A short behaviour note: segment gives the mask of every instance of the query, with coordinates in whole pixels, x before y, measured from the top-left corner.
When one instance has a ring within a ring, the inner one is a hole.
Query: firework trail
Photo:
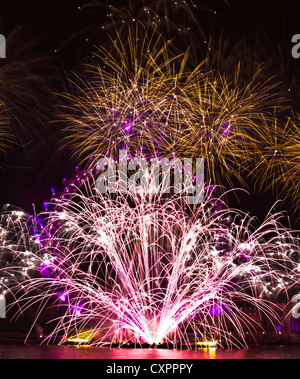
[[[255,164],[249,172],[249,177],[251,177],[260,191],[267,191],[271,189],[276,195],[285,201],[289,200],[291,203],[291,209],[296,211],[299,200],[299,161],[298,157],[299,145],[299,132],[298,128],[299,120],[299,115],[294,115],[283,119],[266,120],[264,117],[261,121],[262,128],[252,135],[254,148],[252,151]]]
[[[3,295],[11,291],[12,288],[21,284],[24,279],[33,275],[40,261],[34,259],[34,254],[39,252],[40,248],[39,239],[37,233],[41,231],[41,226],[35,217],[30,216],[20,209],[9,205],[2,207],[0,218],[0,290]],[[10,267],[14,267],[14,271],[10,271]]]
[[[9,126],[9,117],[5,106],[1,101],[0,103],[0,150],[1,152],[5,152],[12,145],[12,141],[13,137],[10,131]]]
[[[74,180],[60,197],[54,199],[52,211],[46,212],[45,226],[31,238],[35,248],[26,251],[26,259],[30,259],[28,264],[36,266],[36,274],[27,271],[19,285],[8,289],[15,294],[18,304],[23,311],[38,303],[37,318],[51,306],[58,309],[51,336],[60,336],[62,344],[73,334],[79,335],[87,329],[92,329],[94,338],[90,343],[97,345],[132,342],[136,344],[156,344],[164,343],[175,346],[189,345],[194,342],[213,339],[221,340],[223,346],[246,346],[245,335],[262,327],[238,307],[242,302],[250,304],[263,315],[273,321],[277,320],[276,305],[271,301],[270,286],[284,293],[287,298],[293,286],[299,282],[298,263],[293,254],[297,250],[291,232],[280,225],[280,215],[269,214],[261,225],[255,230],[253,220],[246,214],[227,208],[221,198],[215,198],[213,187],[205,188],[204,200],[197,208],[188,206],[182,193],[164,195],[160,192],[101,194],[97,191],[94,177],[87,173]],[[17,257],[24,257],[20,242],[13,245],[10,250]],[[16,275],[23,270],[18,263],[9,267],[10,275]]]

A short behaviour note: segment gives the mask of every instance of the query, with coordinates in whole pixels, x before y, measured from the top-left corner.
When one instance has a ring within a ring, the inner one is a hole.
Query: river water
[[[282,359],[300,359],[300,345],[258,345],[252,346],[248,349],[231,349],[233,350],[217,349],[182,350],[162,349],[139,349],[123,348],[91,347],[60,346],[52,345],[42,345],[34,344],[30,345],[6,343],[0,343],[0,359],[109,359],[113,360],[124,359],[189,359]]]

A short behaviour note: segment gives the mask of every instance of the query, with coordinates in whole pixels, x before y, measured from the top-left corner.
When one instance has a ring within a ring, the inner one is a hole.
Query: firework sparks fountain
[[[183,193],[164,194],[160,191],[148,193],[130,191],[126,193],[102,194],[97,190],[94,175],[86,172],[67,186],[63,194],[53,200],[52,209],[43,215],[45,227],[25,228],[24,215],[15,214],[9,223],[5,221],[1,230],[2,245],[1,252],[2,263],[8,248],[10,255],[14,255],[9,267],[1,265],[2,285],[14,293],[22,310],[34,304],[39,304],[36,321],[41,313],[49,306],[57,306],[57,316],[53,321],[54,325],[52,335],[61,337],[60,343],[64,343],[72,333],[77,335],[91,328],[93,337],[89,344],[101,345],[131,341],[136,344],[155,344],[166,343],[173,346],[191,346],[191,342],[215,339],[221,340],[223,346],[246,346],[245,334],[262,326],[238,307],[241,302],[247,302],[272,321],[276,320],[277,312],[269,294],[270,286],[281,290],[287,297],[293,285],[299,283],[298,263],[295,257],[296,243],[290,231],[280,225],[280,214],[269,213],[259,228],[254,229],[254,220],[241,212],[227,208],[221,198],[215,198],[213,187],[205,187],[202,203],[196,206],[187,205]],[[7,246],[8,225],[17,223],[24,226],[13,229],[19,231],[19,240]],[[3,279],[8,270],[10,278]],[[14,285],[6,283],[13,280]]]

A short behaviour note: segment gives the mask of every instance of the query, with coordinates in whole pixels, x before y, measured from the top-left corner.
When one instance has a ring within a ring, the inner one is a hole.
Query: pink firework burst
[[[201,204],[192,207],[187,205],[183,194],[133,193],[99,194],[92,176],[87,175],[85,181],[81,178],[67,187],[63,195],[53,200],[52,210],[45,213],[46,226],[40,230],[39,245],[35,240],[35,247],[27,253],[40,275],[23,274],[23,280],[18,280],[23,288],[17,299],[23,308],[39,303],[39,315],[51,303],[60,307],[51,336],[60,336],[60,343],[64,343],[76,330],[77,336],[88,328],[93,330],[93,339],[87,343],[98,345],[128,342],[155,345],[166,343],[174,346],[185,345],[190,346],[198,341],[217,339],[225,346],[246,346],[245,335],[261,327],[258,321],[239,308],[241,303],[249,304],[265,317],[273,321],[276,331],[277,310],[269,292],[270,286],[284,293],[287,299],[299,279],[298,263],[293,254],[296,250],[296,242],[290,231],[279,223],[280,214],[269,213],[258,229],[254,227],[254,221],[246,214],[227,208],[221,198],[215,198],[213,188],[207,187]],[[10,248],[20,258],[22,254],[19,242]],[[10,272],[20,272],[20,264],[10,266]]]

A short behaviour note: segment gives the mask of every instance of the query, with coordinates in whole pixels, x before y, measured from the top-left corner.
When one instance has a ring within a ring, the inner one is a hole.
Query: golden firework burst
[[[9,118],[7,114],[7,111],[2,103],[0,101],[0,152],[5,152],[10,145],[11,145],[12,135],[10,132],[9,127]]]
[[[230,182],[230,177],[234,175],[244,182],[241,173],[249,169],[253,161],[254,143],[261,127],[262,119],[272,120],[274,109],[283,108],[283,100],[276,95],[276,85],[271,80],[259,81],[260,67],[245,85],[239,83],[240,65],[235,70],[234,80],[228,81],[225,75],[217,71],[204,69],[204,61],[193,70],[187,69],[188,51],[174,57],[169,50],[170,41],[164,42],[162,37],[154,32],[141,39],[138,27],[134,29],[130,28],[125,40],[117,31],[115,37],[110,37],[112,45],[110,51],[101,46],[97,49],[98,65],[86,65],[84,74],[75,78],[71,83],[75,91],[65,93],[61,117],[66,124],[65,128],[66,136],[64,146],[70,146],[75,156],[83,163],[87,161],[91,155],[95,157],[103,155],[116,156],[120,150],[125,148],[131,155],[142,154],[153,156],[170,157],[175,155],[179,158],[192,157],[206,158],[207,164],[207,180],[212,179],[216,183]]]
[[[257,150],[253,151],[256,164],[251,171],[250,175],[255,178],[255,182],[260,191],[266,191],[271,189],[277,196],[285,201],[290,200],[294,211],[299,203],[300,187],[299,179],[300,175],[299,144],[300,138],[299,128],[300,120],[300,114],[295,114],[290,117],[288,117],[283,120],[279,119],[274,119],[271,123],[270,120],[262,119],[262,128],[258,130],[253,146]]]

